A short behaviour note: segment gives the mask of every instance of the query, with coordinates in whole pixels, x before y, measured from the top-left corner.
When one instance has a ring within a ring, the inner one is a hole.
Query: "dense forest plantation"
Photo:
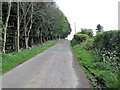
[[[103,31],[103,28],[101,28],[100,23],[97,27],[97,35],[95,36],[93,36],[93,32],[92,29],[81,29],[81,31],[74,35],[74,37],[72,41],[71,40],[71,45],[77,59],[81,66],[82,64],[83,68],[87,74],[87,75],[92,82],[92,84],[94,87],[101,88],[119,88],[119,84],[120,66],[120,30]]]
[[[27,49],[36,45],[41,44],[50,40],[61,39],[65,38],[66,37],[70,34],[71,30],[70,25],[67,19],[63,13],[58,7],[55,2],[3,2],[1,3],[2,5],[2,28],[3,28],[1,32],[2,32],[2,51],[3,53],[8,52],[14,52],[14,51],[18,52],[22,49]]]

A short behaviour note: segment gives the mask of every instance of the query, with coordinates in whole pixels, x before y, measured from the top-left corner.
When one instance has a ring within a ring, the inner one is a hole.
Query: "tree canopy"
[[[102,27],[99,23],[96,27],[97,27],[96,31],[97,29],[97,32],[102,32],[103,30],[103,25]]]
[[[93,36],[93,32],[92,29],[87,29],[81,28],[81,32],[78,32],[78,34],[86,34],[91,37]]]

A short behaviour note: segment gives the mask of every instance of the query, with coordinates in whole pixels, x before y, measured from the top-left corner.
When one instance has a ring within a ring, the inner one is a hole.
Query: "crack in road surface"
[[[81,69],[79,65],[73,57],[72,53],[70,49],[70,42],[69,40],[65,40],[52,47],[40,54],[39,54],[36,56],[25,62],[12,70],[8,72],[2,76],[2,87],[5,88],[89,88],[90,86],[89,81],[84,73]]]

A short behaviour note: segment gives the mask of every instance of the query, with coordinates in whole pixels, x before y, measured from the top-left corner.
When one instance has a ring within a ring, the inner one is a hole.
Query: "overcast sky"
[[[72,32],[70,36],[69,37],[70,40],[75,32],[74,25],[75,22],[76,24],[77,33],[82,28],[84,28],[93,29],[95,33],[95,31],[97,24],[101,24],[104,28],[105,32],[107,30],[111,30],[118,29],[118,4],[119,0],[56,0],[56,1],[59,6],[59,7],[64,13],[67,17],[70,23],[72,28]]]

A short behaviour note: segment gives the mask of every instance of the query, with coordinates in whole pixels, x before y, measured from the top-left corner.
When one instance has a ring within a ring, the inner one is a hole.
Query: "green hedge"
[[[114,72],[118,73],[120,68],[120,62],[119,64],[120,60],[120,30],[115,30],[113,31],[109,31],[98,33],[95,38],[94,44],[96,48],[96,49],[95,53],[99,54],[102,58],[102,61],[106,63],[107,64],[109,64],[109,67],[110,65],[112,70],[113,68]]]
[[[81,43],[86,41],[89,37],[88,35],[84,34],[75,34],[72,41],[71,42],[72,47],[73,46]]]
[[[91,37],[93,37],[93,33],[92,29],[83,29],[82,27],[81,32],[76,33],[79,34],[86,34]]]
[[[115,31],[111,31],[101,32],[96,35],[94,43],[96,47],[96,48],[109,50],[114,51],[115,50],[119,52],[120,48],[120,30],[113,30]]]
[[[93,50],[95,48],[94,43],[94,38],[90,38],[86,40],[84,44],[85,49],[89,50]]]

